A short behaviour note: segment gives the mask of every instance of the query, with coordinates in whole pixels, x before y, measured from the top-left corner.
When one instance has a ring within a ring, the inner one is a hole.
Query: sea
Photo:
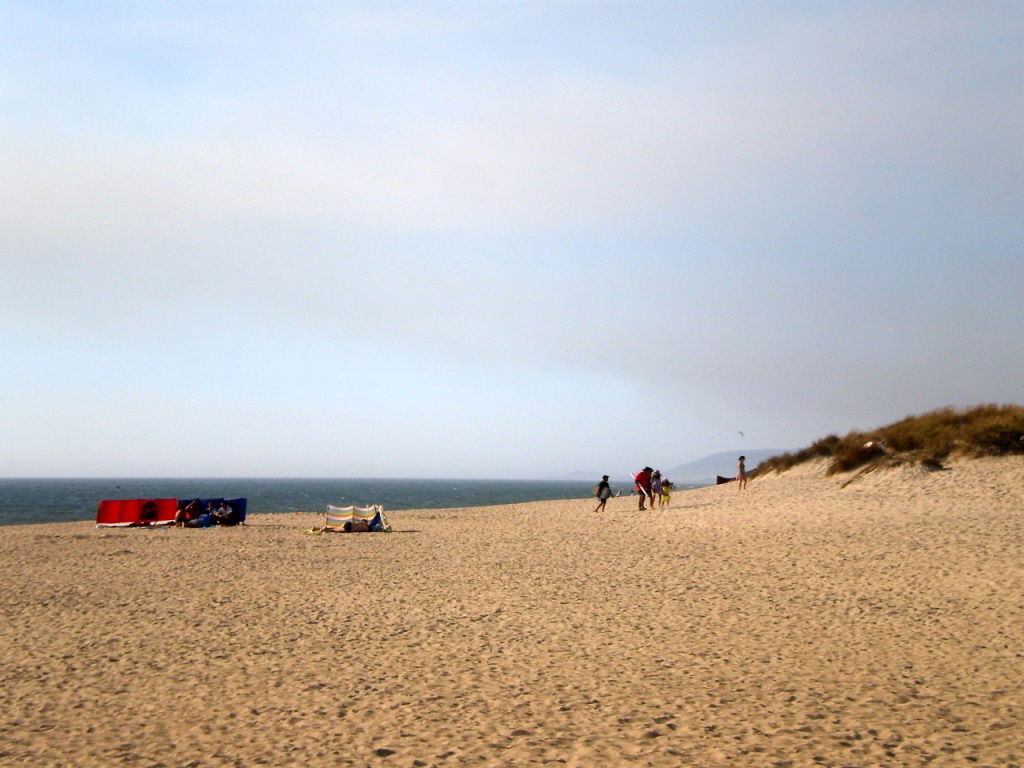
[[[590,498],[595,481],[404,479],[272,479],[264,478],[64,479],[0,479],[0,525],[95,520],[99,501],[105,499],[168,498],[248,498],[247,514],[271,513],[324,512],[327,504],[339,506],[381,504],[388,511],[482,506],[557,499]]]

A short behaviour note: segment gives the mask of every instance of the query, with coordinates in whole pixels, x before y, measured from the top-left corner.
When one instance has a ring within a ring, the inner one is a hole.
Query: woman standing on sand
[[[738,469],[737,478],[739,490],[743,490],[746,486],[747,482],[747,477],[745,469],[745,456],[740,456],[738,460]]]
[[[657,503],[660,507],[662,491],[662,480],[660,470],[654,470],[651,480],[651,493],[650,500],[652,510]]]

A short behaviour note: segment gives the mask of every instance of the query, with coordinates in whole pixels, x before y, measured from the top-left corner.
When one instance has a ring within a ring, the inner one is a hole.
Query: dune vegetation
[[[831,434],[798,451],[785,453],[761,462],[754,475],[783,471],[812,459],[829,459],[828,475],[865,467],[895,465],[911,462],[919,463],[928,468],[939,469],[945,459],[958,456],[974,457],[1024,453],[1024,406],[987,404],[960,410],[948,407],[904,419],[880,428],[865,431],[855,430],[843,437]]]

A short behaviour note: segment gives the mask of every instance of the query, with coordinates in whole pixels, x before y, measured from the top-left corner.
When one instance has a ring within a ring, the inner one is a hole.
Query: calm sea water
[[[0,524],[14,524],[94,520],[100,499],[247,497],[249,513],[323,512],[328,503],[340,506],[381,504],[388,510],[477,506],[569,498],[589,498],[594,482],[463,480],[330,479],[178,479],[119,480],[99,479],[0,479]]]

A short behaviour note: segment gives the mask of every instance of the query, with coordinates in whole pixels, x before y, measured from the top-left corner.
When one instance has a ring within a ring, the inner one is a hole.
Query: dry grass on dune
[[[916,416],[909,416],[895,423],[869,431],[855,430],[841,438],[833,433],[799,451],[770,458],[759,465],[755,474],[765,474],[772,471],[781,472],[813,459],[829,459],[828,475],[877,464],[888,465],[915,462],[934,467],[951,456],[981,457],[1024,453],[1024,406],[986,404],[962,410],[947,407]]]

